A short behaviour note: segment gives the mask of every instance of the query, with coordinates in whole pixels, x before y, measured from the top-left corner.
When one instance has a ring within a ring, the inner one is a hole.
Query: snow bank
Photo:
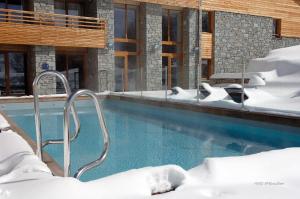
[[[18,135],[14,131],[8,130],[10,131],[3,131],[0,135],[0,183],[7,183],[12,181],[16,181],[25,180],[29,178],[37,177],[39,178],[43,176],[52,176],[51,172],[48,167],[44,163],[39,160],[25,140]]]
[[[300,73],[300,58],[299,54],[300,50],[300,45],[296,46],[295,46],[273,50],[264,58],[259,58],[251,60],[247,69],[247,72],[258,72],[262,74],[263,76],[264,72],[272,72],[272,73],[276,72],[277,77],[279,77],[289,75],[295,73]]]
[[[0,114],[0,130],[5,129],[11,126],[9,124],[4,117]]]
[[[198,180],[206,184],[206,183],[218,185],[230,185],[253,184],[259,182],[271,182],[275,183],[279,182],[283,183],[287,185],[295,180],[300,181],[300,175],[299,170],[300,164],[300,160],[294,158],[300,155],[300,148],[287,148],[289,149],[271,151],[269,152],[264,152],[252,155],[237,157],[213,158],[207,158],[202,165],[191,170],[190,174],[197,177]]]

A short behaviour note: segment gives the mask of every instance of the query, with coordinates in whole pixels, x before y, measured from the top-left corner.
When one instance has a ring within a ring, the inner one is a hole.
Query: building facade
[[[0,0],[0,82],[1,96],[15,95],[15,96],[32,94],[32,81],[36,75],[45,70],[56,70],[65,74],[72,89],[86,88],[96,91],[102,91],[106,90],[115,91],[158,90],[166,87],[179,86],[183,88],[195,88],[197,84],[197,70],[200,63],[202,67],[202,78],[208,80],[213,73],[240,72],[243,64],[256,57],[263,57],[272,49],[300,44],[300,2],[296,0],[283,0],[279,2],[274,0],[255,0],[251,1],[229,0],[182,0],[171,1],[167,0],[158,1],[152,0]],[[59,93],[63,90],[62,83],[53,78],[49,78],[40,83],[42,94]]]

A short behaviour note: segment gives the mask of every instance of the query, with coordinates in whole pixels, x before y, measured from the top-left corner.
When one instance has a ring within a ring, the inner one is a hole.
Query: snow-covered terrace
[[[243,108],[241,103],[235,103],[224,89],[227,85],[217,85],[212,87],[206,84],[203,86],[211,93],[208,97],[197,100],[197,90],[184,90],[180,88],[177,88],[178,94],[174,94],[169,90],[166,97],[164,90],[160,91],[142,91],[118,93],[113,93],[113,95],[136,97],[143,97],[144,99],[165,100],[178,102],[189,103],[196,105],[207,107],[215,107],[238,110],[248,111],[262,113],[267,113],[300,117],[300,47],[300,46],[294,46],[292,47],[279,49],[271,51],[267,57],[252,60],[246,70],[245,76],[249,81],[245,88],[245,92],[249,99],[245,101]],[[242,74],[238,73],[226,73],[224,74],[216,74],[211,77],[214,79],[241,79]]]

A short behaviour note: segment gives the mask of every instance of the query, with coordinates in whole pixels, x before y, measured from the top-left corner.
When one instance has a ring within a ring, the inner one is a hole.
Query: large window
[[[140,79],[139,70],[137,51],[138,51],[137,32],[137,6],[116,4],[114,10],[114,22],[115,50],[115,78],[116,84],[115,91],[133,91],[138,89],[138,83]]]
[[[56,53],[56,70],[64,74],[68,80],[70,87],[72,91],[75,91],[81,88],[84,88],[84,55],[80,54]],[[59,81],[57,81],[57,93],[65,93],[64,88],[62,83],[59,79]]]
[[[59,0],[58,0],[55,0],[54,9],[55,7],[55,13],[57,14],[61,14],[77,16],[83,16],[84,14],[84,8],[83,4],[78,1]]]
[[[0,85],[1,95],[7,95],[5,96],[12,95],[18,96],[21,95],[25,95],[26,93],[26,56],[24,53],[18,52],[0,52]]]
[[[212,33],[213,29],[213,22],[214,24],[213,17],[213,12],[209,11],[202,11],[202,32],[207,32]]]
[[[54,6],[56,15],[57,14],[69,15],[74,16],[84,16],[84,7],[83,3],[82,3],[77,0],[72,1],[64,0],[55,0]],[[78,22],[75,22],[71,20],[69,20],[65,18],[57,18],[55,22],[57,26],[70,26],[74,27],[75,24],[75,28],[78,24]]]
[[[162,27],[162,82],[163,86],[167,85],[169,89],[179,84],[180,76],[179,78],[180,71],[182,68],[182,15],[181,11],[171,10],[163,10]]]
[[[25,0],[0,0],[0,8],[7,9],[22,10],[24,10],[25,4]]]

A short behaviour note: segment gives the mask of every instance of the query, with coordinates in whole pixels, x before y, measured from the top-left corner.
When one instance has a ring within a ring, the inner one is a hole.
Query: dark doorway
[[[84,70],[83,72],[84,66],[84,62],[85,56],[80,54],[56,54],[56,70],[63,73],[65,75],[68,80],[71,90],[74,91],[84,87]],[[57,87],[56,85],[57,93],[65,93],[63,85],[61,81],[57,81]]]

